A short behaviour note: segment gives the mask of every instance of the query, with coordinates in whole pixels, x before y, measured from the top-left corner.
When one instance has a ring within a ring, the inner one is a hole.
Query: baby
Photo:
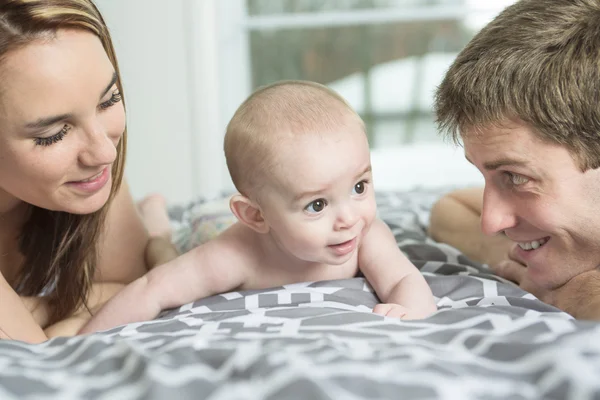
[[[230,199],[230,208],[239,221],[216,238],[152,270],[126,287],[104,306],[79,333],[84,333],[107,329],[118,325],[152,319],[165,309],[174,308],[201,298],[234,290],[261,289],[299,282],[351,278],[360,273],[369,281],[382,302],[373,309],[373,313],[407,319],[425,318],[436,310],[433,295],[421,273],[399,250],[394,237],[387,225],[377,218],[368,142],[362,120],[340,96],[326,87],[312,82],[284,81],[257,90],[238,109],[227,127],[224,145],[228,168],[238,193]]]

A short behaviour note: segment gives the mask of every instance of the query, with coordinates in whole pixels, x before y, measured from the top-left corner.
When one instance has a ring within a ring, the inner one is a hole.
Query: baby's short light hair
[[[246,196],[260,188],[265,182],[265,172],[273,167],[273,155],[284,140],[302,134],[323,134],[356,124],[364,133],[364,123],[359,116],[339,94],[323,85],[308,81],[280,81],[273,84],[259,88],[238,108],[227,127],[224,143],[225,155],[228,169],[236,189]]]

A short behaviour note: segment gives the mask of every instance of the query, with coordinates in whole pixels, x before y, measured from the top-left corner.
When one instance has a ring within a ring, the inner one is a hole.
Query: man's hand
[[[570,314],[574,317],[578,319],[600,320],[600,270],[596,269],[582,273],[574,277],[561,286],[553,289],[545,288],[537,284],[530,279],[527,273],[527,267],[522,260],[517,257],[514,246],[509,253],[507,259],[491,266],[492,270],[498,275],[514,282],[522,289],[532,294],[545,303],[552,305]]]

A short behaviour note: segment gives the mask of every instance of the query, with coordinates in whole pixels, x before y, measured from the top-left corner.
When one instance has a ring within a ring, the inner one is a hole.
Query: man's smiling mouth
[[[528,242],[517,242],[518,246],[522,249],[526,251],[536,250],[548,242],[549,238],[544,238],[540,239]]]

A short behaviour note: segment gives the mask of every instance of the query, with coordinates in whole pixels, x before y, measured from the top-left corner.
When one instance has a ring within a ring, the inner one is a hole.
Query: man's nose
[[[511,200],[506,198],[504,194],[499,192],[493,188],[490,188],[486,185],[483,196],[483,202],[481,218],[481,228],[484,234],[489,235],[494,235],[517,225],[517,218],[514,211],[514,206]]]

